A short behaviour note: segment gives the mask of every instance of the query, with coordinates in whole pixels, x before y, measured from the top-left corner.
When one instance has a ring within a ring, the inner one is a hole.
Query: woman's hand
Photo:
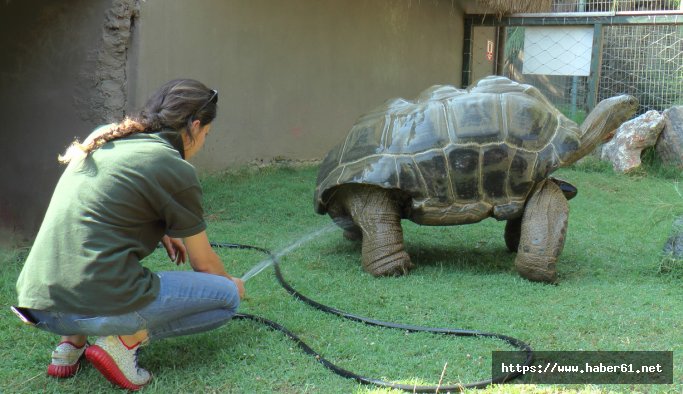
[[[245,294],[244,283],[240,278],[234,277],[230,277],[231,280],[236,284],[240,298],[240,299],[244,299]]]
[[[165,248],[170,259],[178,265],[184,263],[187,259],[187,251],[185,246],[181,239],[176,238],[172,238],[166,235],[164,235],[161,240],[161,241]]]

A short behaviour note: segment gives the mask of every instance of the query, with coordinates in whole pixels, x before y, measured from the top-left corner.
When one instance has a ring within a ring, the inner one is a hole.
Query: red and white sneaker
[[[152,377],[150,373],[146,370],[137,366],[137,352],[142,343],[129,347],[123,343],[119,336],[108,336],[106,337],[99,337],[94,344],[88,347],[85,353],[86,357],[101,374],[111,382],[122,388],[134,391],[138,390],[148,383]]]
[[[80,366],[80,362],[87,347],[87,343],[79,347],[69,341],[60,342],[52,354],[52,359],[47,371],[48,375],[57,378],[66,378],[74,376],[78,371]]]

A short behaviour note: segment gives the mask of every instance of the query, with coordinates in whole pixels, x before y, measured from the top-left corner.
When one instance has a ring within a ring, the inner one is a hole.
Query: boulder
[[[641,165],[641,154],[644,149],[654,146],[664,126],[664,116],[654,110],[650,110],[644,114],[622,124],[616,132],[612,140],[602,146],[601,160],[611,161],[615,171],[624,173],[633,170]]]
[[[666,242],[663,249],[663,254],[660,263],[659,272],[663,274],[672,274],[678,277],[683,277],[683,215],[674,220],[672,227],[671,235]]]
[[[665,125],[656,143],[655,148],[656,154],[661,160],[663,164],[680,168],[683,168],[683,106],[676,106],[664,111],[664,115]]]

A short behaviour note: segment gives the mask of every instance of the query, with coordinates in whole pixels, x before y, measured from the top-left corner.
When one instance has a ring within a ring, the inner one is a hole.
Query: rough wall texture
[[[106,11],[102,33],[101,46],[98,51],[96,76],[97,82],[97,94],[91,112],[100,123],[110,123],[122,119],[125,114],[127,99],[127,73],[128,51],[131,41],[131,36],[135,18],[139,16],[139,0],[113,0],[110,8]]]
[[[60,1],[42,0],[9,0],[0,3],[0,52],[3,60],[0,64],[0,109],[3,121],[2,136],[3,158],[0,162],[0,172],[4,180],[0,184],[0,229],[29,236],[38,228],[57,179],[62,169],[55,158],[75,136],[85,134],[93,125],[84,118],[92,92],[92,76],[95,72],[96,50],[102,27],[102,14],[111,1],[73,0]]]
[[[133,17],[129,9],[136,10],[137,2],[129,0],[7,0],[0,3],[0,52],[3,60],[0,64],[0,113],[3,119],[2,138],[4,156],[0,163],[0,173],[3,177],[0,187],[0,239],[6,242],[10,238],[30,238],[40,225],[56,182],[63,169],[57,162],[57,157],[75,137],[83,137],[105,120],[120,116],[125,106],[125,74],[118,70],[125,70],[125,35],[130,29],[124,25]],[[119,22],[119,14],[124,20]]]

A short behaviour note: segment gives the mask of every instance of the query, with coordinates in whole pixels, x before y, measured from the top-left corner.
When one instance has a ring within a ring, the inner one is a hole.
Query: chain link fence
[[[598,100],[624,92],[632,94],[639,98],[642,111],[654,109],[661,111],[671,106],[683,104],[683,25],[612,25],[604,27],[602,58],[598,91]]]
[[[588,0],[554,0],[552,7],[553,12],[561,13],[572,12],[593,12],[597,13],[636,12],[651,12],[679,10],[681,2],[680,0],[598,0],[594,1]]]
[[[538,88],[563,113],[578,123],[582,122],[592,105],[589,99],[591,95],[589,75],[585,73],[577,73],[577,69],[584,64],[579,65],[575,57],[564,56],[543,51],[549,48],[555,48],[559,52],[588,54],[589,63],[592,50],[592,38],[588,41],[579,39],[576,35],[565,34],[563,29],[516,26],[507,27],[507,38],[502,74],[516,81],[529,84]],[[534,37],[531,42],[545,42],[538,49],[530,51],[525,50],[524,44],[528,37]],[[564,74],[572,71],[580,75]],[[556,33],[548,33],[555,29]]]
[[[630,0],[622,1],[556,0],[553,5],[553,13],[483,19],[476,17],[471,20],[472,25],[494,25],[499,30],[496,39],[498,47],[495,73],[507,76],[514,80],[537,86],[563,113],[580,123],[596,103],[605,98],[626,93],[637,97],[641,103],[640,113],[653,109],[662,111],[675,105],[683,105],[683,11],[679,10],[682,0]],[[464,74],[465,84],[474,82],[465,79],[471,74]]]

